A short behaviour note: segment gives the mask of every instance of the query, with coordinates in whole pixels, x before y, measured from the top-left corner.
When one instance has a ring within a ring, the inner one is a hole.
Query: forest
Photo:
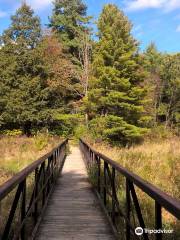
[[[117,147],[134,148],[148,144],[147,148],[151,149],[153,143],[166,153],[161,157],[166,159],[169,151],[172,159],[167,161],[174,162],[179,156],[178,146],[179,140],[180,116],[180,53],[171,54],[159,52],[154,42],[150,43],[146,50],[140,52],[140,43],[133,37],[132,30],[133,25],[123,11],[113,4],[108,4],[104,6],[95,27],[93,18],[87,14],[87,6],[80,0],[56,0],[53,4],[53,9],[47,26],[42,26],[39,18],[27,3],[23,2],[21,6],[11,17],[10,27],[4,31],[0,38],[0,127],[2,158],[9,158],[4,155],[4,149],[7,145],[8,139],[11,146],[10,136],[17,142],[20,136],[37,137],[37,149],[47,145],[48,137],[52,140],[53,136],[67,137],[76,140],[83,137],[93,144],[106,145],[111,148]],[[169,139],[174,143],[169,142],[168,147],[164,147]],[[174,150],[170,149],[173,144]]]
[[[10,24],[0,37],[0,185],[36,159],[52,149],[62,139],[69,138],[72,144],[77,144],[78,138],[83,138],[99,151],[113,159],[122,165],[176,198],[180,197],[179,161],[180,157],[180,52],[174,53],[160,52],[154,42],[150,42],[148,47],[142,51],[132,32],[133,24],[118,6],[110,3],[105,5],[95,24],[93,17],[88,15],[87,5],[81,0],[55,0],[48,24],[44,27],[41,23],[40,17],[36,15],[33,9],[24,1],[12,16]],[[152,215],[152,203],[140,193],[140,197],[146,213],[147,221]],[[164,210],[165,226],[177,228],[176,221]]]
[[[33,10],[24,2],[11,18],[11,23],[1,36],[0,63],[0,124],[1,134],[23,134],[30,136],[35,134],[42,129],[47,129],[49,133],[63,136],[84,135],[88,134],[94,139],[100,141],[106,141],[113,145],[126,146],[141,142],[146,135],[155,129],[168,132],[168,130],[178,135],[180,115],[180,53],[170,54],[159,52],[154,43],[150,44],[144,52],[139,51],[139,42],[131,34],[132,24],[125,15],[116,5],[110,4],[105,5],[99,17],[97,24],[97,33],[92,27],[92,17],[87,15],[87,6],[80,0],[72,1],[63,0],[54,2],[52,14],[49,18],[49,24],[45,28],[41,26],[39,17],[35,15]]]
[[[53,9],[47,26],[42,26],[39,18],[27,3],[23,2],[21,6],[11,17],[10,27],[4,31],[0,38],[0,107],[1,163],[6,159],[13,158],[13,164],[9,163],[6,168],[17,171],[23,162],[20,158],[24,159],[20,153],[28,149],[30,138],[38,151],[52,142],[55,136],[77,140],[82,136],[90,142],[100,147],[107,146],[113,149],[125,147],[124,151],[131,148],[133,153],[132,159],[142,153],[142,159],[149,159],[155,163],[159,157],[160,163],[165,165],[173,178],[178,175],[172,172],[172,165],[177,166],[179,155],[178,145],[179,141],[180,115],[180,53],[172,54],[159,52],[154,42],[150,43],[145,51],[140,51],[140,43],[133,37],[132,30],[133,25],[123,11],[113,4],[108,4],[104,6],[95,27],[93,18],[87,14],[87,6],[80,0],[56,0],[53,5]],[[13,145],[16,150],[12,155],[8,145]],[[142,175],[144,175],[148,160],[146,160],[142,169]],[[155,181],[152,177],[153,169],[149,169],[149,178]],[[156,149],[160,149],[151,151],[146,155],[146,149]],[[126,165],[133,166],[128,157]],[[115,159],[120,154],[116,152]],[[20,141],[21,135],[25,140]],[[136,147],[143,149],[136,151]],[[131,170],[136,171],[136,166]]]

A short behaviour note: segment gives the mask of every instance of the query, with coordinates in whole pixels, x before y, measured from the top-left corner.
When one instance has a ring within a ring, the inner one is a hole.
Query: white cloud
[[[142,30],[142,25],[138,24],[140,25],[134,26],[133,31],[135,32],[139,32],[137,31]]]
[[[138,26],[134,26],[132,30],[133,35],[137,38],[141,37],[143,34],[143,30],[141,29],[143,29],[142,25],[136,25]]]
[[[167,3],[166,10],[169,11],[174,10],[180,8],[180,0],[171,0],[167,1]]]
[[[7,14],[7,13],[3,11],[0,10],[0,18],[2,18],[8,15]]]
[[[178,25],[176,29],[176,32],[180,32],[180,25]]]
[[[138,10],[151,8],[158,9],[163,9],[165,11],[172,11],[176,9],[180,8],[180,0],[126,0],[125,2],[125,6],[126,10],[132,11],[136,11]]]

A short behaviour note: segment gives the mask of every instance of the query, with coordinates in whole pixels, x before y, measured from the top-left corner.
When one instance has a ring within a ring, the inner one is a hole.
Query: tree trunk
[[[23,131],[26,136],[29,137],[31,136],[31,121],[30,123],[29,121],[25,123],[23,127]]]

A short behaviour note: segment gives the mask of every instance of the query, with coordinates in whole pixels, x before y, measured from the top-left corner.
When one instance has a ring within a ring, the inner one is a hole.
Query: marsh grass
[[[9,136],[4,136],[0,138],[0,185],[2,184],[14,175],[25,167],[39,158],[45,154],[50,151],[61,142],[61,139],[57,137],[52,137],[46,134],[39,133],[38,135],[30,138],[25,137]],[[17,187],[13,191],[8,194],[0,203],[0,237],[2,233],[8,218],[11,207],[16,193]],[[28,208],[32,194],[34,186],[35,178],[34,172],[28,176],[26,180],[27,183],[26,202]],[[20,217],[20,200],[19,202],[14,219],[12,227],[12,235],[19,225]],[[26,226],[27,231],[31,231],[33,226],[32,215],[27,219]],[[40,210],[42,206],[39,206]]]
[[[99,143],[93,144],[91,141],[91,145],[98,151],[116,161],[121,165],[140,176],[144,179],[158,187],[165,192],[174,197],[180,199],[180,138],[174,137],[169,139],[165,139],[158,142],[156,141],[148,141],[142,144],[127,148],[112,147],[108,145]],[[136,187],[136,190],[138,198],[145,221],[146,227],[150,229],[154,229],[155,216],[154,215],[154,201],[146,194]],[[163,208],[162,216],[163,214],[163,227],[166,229],[173,229],[175,234],[167,234],[163,236],[163,239],[174,239],[172,240],[180,239],[180,223],[170,214]],[[125,210],[125,187],[124,178],[118,174],[116,180],[117,192],[119,200],[123,210]],[[95,167],[89,171],[92,184],[96,183],[96,174],[93,172],[97,169]],[[132,205],[132,208],[134,213],[131,219],[135,226],[139,226],[135,212],[135,210]],[[119,227],[124,223],[120,218],[119,223]],[[150,239],[154,239],[154,235],[150,235]],[[123,229],[119,228],[122,230],[121,233],[122,235]]]
[[[0,185],[2,184],[15,174],[20,171],[34,161],[48,152],[54,147],[61,141],[61,139],[57,137],[57,138],[49,136],[48,134],[42,134],[40,133],[34,137],[28,138],[24,136],[19,137],[7,136],[1,136],[0,139]]]
[[[109,145],[95,144],[94,147],[100,152],[116,161],[123,166],[140,176],[144,179],[159,187],[162,190],[168,193],[173,197],[180,198],[180,138],[173,138],[159,142],[145,142],[144,144],[135,146],[130,148],[126,148],[110,147]]]

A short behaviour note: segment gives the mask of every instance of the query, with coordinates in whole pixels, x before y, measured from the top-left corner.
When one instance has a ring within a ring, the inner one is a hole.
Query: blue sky
[[[140,43],[140,47],[142,50],[146,48],[151,41],[155,42],[157,46],[160,51],[171,52],[180,52],[180,0],[84,0],[88,7],[88,14],[94,17],[94,20],[97,20],[98,16],[101,11],[104,4],[110,3],[114,3],[118,5],[125,13],[133,23],[133,28],[132,32],[136,39],[138,39]],[[10,22],[10,15],[14,13],[16,9],[21,4],[22,0],[0,0],[0,34],[9,26]],[[43,25],[48,23],[48,17],[51,13],[52,7],[52,0],[26,0],[35,10],[36,14],[38,14],[41,18]]]

